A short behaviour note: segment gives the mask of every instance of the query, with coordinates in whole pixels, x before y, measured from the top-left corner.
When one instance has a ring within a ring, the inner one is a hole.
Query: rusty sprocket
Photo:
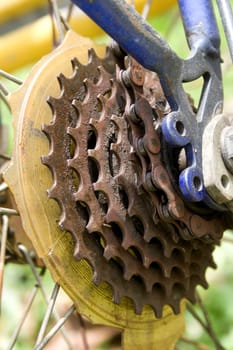
[[[126,115],[125,111],[129,111],[133,96],[116,77],[115,60],[109,51],[104,59],[98,58],[92,49],[87,66],[80,64],[77,60],[73,60],[74,74],[69,78],[59,75],[61,94],[58,98],[50,97],[49,103],[53,112],[53,118],[50,124],[44,125],[43,129],[50,141],[50,153],[41,160],[50,168],[53,175],[53,187],[48,191],[49,197],[57,201],[61,208],[60,229],[71,232],[76,242],[74,255],[76,259],[86,259],[93,269],[95,283],[107,282],[112,287],[114,303],[119,303],[123,297],[128,297],[134,302],[135,312],[139,314],[146,303],[152,307],[157,317],[162,317],[163,305],[170,305],[175,313],[179,313],[181,299],[186,298],[194,302],[195,287],[199,284],[206,287],[205,272],[208,266],[214,267],[212,256],[214,245],[198,239],[187,240],[179,234],[185,225],[176,218],[167,220],[155,210],[155,202],[161,204],[164,199],[165,192],[161,188],[151,194],[143,185],[143,169],[138,164],[144,164],[149,156],[140,157],[140,152],[135,152],[134,133],[137,129]],[[154,124],[153,112],[145,96],[138,101],[147,112],[148,123]],[[160,152],[159,134],[154,130],[156,138]],[[147,128],[146,124],[140,123],[143,131]]]

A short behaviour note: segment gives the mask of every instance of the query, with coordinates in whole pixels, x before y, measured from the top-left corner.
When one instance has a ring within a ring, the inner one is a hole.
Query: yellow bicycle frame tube
[[[29,12],[34,9],[36,9],[45,5],[48,3],[48,0],[1,0],[0,3],[0,25],[9,21],[17,17],[19,17]]]
[[[17,69],[40,59],[44,55],[50,52],[53,48],[52,37],[52,25],[50,16],[45,16],[36,21],[17,30],[8,33],[0,37],[0,68],[9,72]],[[92,20],[80,11],[71,17],[69,24],[71,28],[81,35],[93,38],[104,33]],[[22,9],[18,6],[19,4],[27,10],[30,6],[30,10],[34,7],[38,7],[39,4],[44,4],[46,0],[36,0],[32,1],[26,0],[14,0],[10,1],[4,0],[0,0],[0,24],[5,12],[9,19],[11,14],[12,19],[17,14],[22,16]],[[160,1],[154,0],[152,3],[149,15],[159,14],[171,8],[176,2],[176,0],[166,0]],[[136,9],[141,12],[145,3],[145,0],[135,0]],[[18,4],[14,10],[13,6],[16,2]],[[12,12],[8,11],[11,7]]]

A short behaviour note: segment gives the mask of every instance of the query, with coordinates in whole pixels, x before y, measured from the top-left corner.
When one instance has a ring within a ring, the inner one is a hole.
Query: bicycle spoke
[[[142,18],[147,19],[152,3],[152,0],[147,0],[147,1],[143,8],[142,14]]]
[[[209,318],[208,313],[205,307],[199,294],[197,292],[196,295],[196,300],[199,307],[202,313],[203,318],[204,316],[204,322],[202,319],[198,314],[194,308],[191,304],[188,304],[187,307],[188,310],[192,315],[201,325],[205,330],[209,336],[212,340],[216,348],[216,350],[224,350],[224,348],[220,343]]]
[[[55,305],[55,304],[58,294],[60,287],[57,283],[54,286],[48,306],[47,310],[38,335],[36,342],[36,346],[41,343],[42,340],[44,336],[48,323],[49,320]]]
[[[18,325],[18,326],[13,334],[9,344],[6,350],[10,350],[13,349],[21,330],[23,325],[30,310],[34,300],[36,296],[39,289],[39,285],[36,283],[29,298],[28,303],[27,303],[22,317]]]
[[[8,187],[8,185],[4,182],[3,181],[0,185],[0,192],[5,191]],[[1,156],[1,155],[0,154],[0,156]]]
[[[3,70],[0,69],[0,77],[2,77],[8,80],[17,84],[18,85],[22,85],[23,81],[22,81],[18,78],[13,75],[8,73]],[[0,97],[10,110],[10,108],[9,103],[6,97],[10,94],[9,90],[1,83],[0,84]]]
[[[5,78],[17,84],[18,85],[22,85],[23,83],[23,81],[13,75],[8,73],[3,70],[0,70],[0,76]]]
[[[65,323],[71,315],[75,310],[75,305],[73,304],[64,315],[51,330],[46,336],[42,342],[37,346],[36,345],[35,350],[42,350],[54,336],[61,328]]]
[[[89,346],[87,340],[85,326],[82,316],[81,317],[80,313],[76,312],[76,314],[79,320],[80,325],[80,329],[81,335],[83,342],[84,350],[89,350]]]
[[[233,15],[231,5],[229,0],[217,0],[217,4],[218,8],[222,21],[222,22],[226,36],[227,41],[231,57],[233,63],[233,44],[232,40],[233,32]]]
[[[2,160],[7,160],[7,161],[11,159],[11,157],[7,155],[2,153],[1,155],[0,153],[0,158],[4,159]],[[0,97],[1,99],[1,95],[0,93]]]
[[[8,216],[4,215],[2,217],[2,230],[1,241],[0,260],[0,314],[1,312],[1,304],[2,296],[3,282],[4,272],[5,260],[6,250],[7,238],[8,230],[9,220]]]
[[[16,216],[20,215],[19,214],[17,210],[9,208],[0,207],[0,215],[7,215],[12,216],[10,215]]]
[[[179,12],[180,11],[176,10],[175,11],[173,14],[168,27],[167,28],[164,35],[165,38],[168,39],[170,35],[171,35],[174,28],[174,27],[179,19]]]
[[[74,3],[70,2],[68,6],[68,9],[66,17],[66,22],[69,22],[71,18],[74,7]]]
[[[56,0],[48,0],[50,13],[51,15],[52,22],[53,28],[53,41],[55,46],[57,46],[62,43],[63,40],[65,36],[64,26],[64,22],[61,18],[61,17],[58,6]],[[58,34],[58,39],[56,36],[56,31]],[[56,30],[57,28],[57,32]]]
[[[25,246],[21,244],[19,244],[18,247],[19,249],[23,254],[26,260],[30,266],[33,274],[39,286],[40,286],[43,297],[47,304],[48,304],[48,299],[44,288],[40,277],[37,271],[36,272],[36,267],[33,261],[29,252]]]
[[[5,97],[9,95],[10,92],[8,90],[1,82],[0,85],[0,90]]]
[[[0,89],[0,98],[5,104],[10,111],[10,106],[5,94],[1,91],[1,86]]]
[[[209,347],[202,343],[191,340],[184,337],[182,337],[179,342],[184,343],[191,346],[195,346],[196,349],[203,350],[212,350]]]
[[[37,282],[40,287],[42,294],[43,297],[47,305],[49,304],[49,300],[47,296],[43,285],[40,277],[36,270],[35,264],[34,263],[31,257],[29,252],[26,247],[21,244],[19,244],[18,247],[20,251],[21,251],[29,265],[30,265],[32,272]],[[69,350],[72,350],[72,347],[64,329],[61,329],[61,332],[66,343],[67,343],[68,347]],[[60,317],[54,308],[52,315],[53,314],[54,319],[58,322],[59,322]]]

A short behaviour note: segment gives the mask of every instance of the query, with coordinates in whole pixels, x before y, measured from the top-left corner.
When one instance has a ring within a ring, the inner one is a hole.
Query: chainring
[[[42,158],[43,163],[49,167],[53,176],[53,184],[48,193],[49,197],[57,201],[61,209],[59,228],[71,233],[76,243],[74,255],[77,260],[85,259],[92,267],[94,275],[93,280],[98,285],[105,281],[111,286],[114,302],[119,304],[123,298],[128,297],[133,301],[136,314],[141,314],[144,305],[150,305],[158,318],[162,316],[164,306],[169,304],[175,313],[179,313],[181,300],[185,298],[195,302],[195,289],[198,284],[206,288],[205,271],[208,266],[215,267],[212,257],[214,246],[213,242],[201,238],[206,237],[206,231],[202,234],[201,229],[207,224],[207,233],[211,227],[217,237],[215,244],[222,233],[222,227],[216,229],[217,219],[206,220],[189,210],[173,188],[161,156],[161,147],[159,131],[154,128],[155,121],[156,97],[147,92],[151,90],[145,84],[141,90],[134,82],[127,89],[121,78],[120,67],[114,68],[117,62],[109,49],[106,58],[99,59],[92,49],[88,64],[83,65],[77,60],[72,61],[74,73],[70,78],[60,75],[58,79],[62,91],[58,98],[50,97],[48,102],[53,113],[53,120],[42,127],[50,142],[50,153]],[[137,112],[136,120],[131,118],[132,103]],[[154,84],[153,73],[146,71],[150,79]],[[148,170],[153,173],[148,186]],[[164,210],[165,206],[169,208],[173,216]],[[191,238],[187,236],[186,232],[192,232]]]

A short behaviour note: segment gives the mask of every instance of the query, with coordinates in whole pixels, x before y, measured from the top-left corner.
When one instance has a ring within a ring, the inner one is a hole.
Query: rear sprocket
[[[73,60],[74,73],[70,79],[60,75],[58,79],[61,87],[61,95],[57,98],[50,97],[49,103],[53,112],[53,118],[50,124],[44,125],[43,129],[50,141],[50,151],[48,156],[43,156],[43,163],[49,167],[53,175],[53,186],[48,191],[49,197],[55,199],[59,204],[61,211],[59,226],[62,230],[71,232],[76,242],[76,246],[74,255],[77,260],[84,259],[93,267],[94,281],[98,286],[101,282],[106,282],[112,287],[114,303],[120,303],[122,298],[127,297],[133,301],[136,313],[140,314],[144,305],[151,305],[157,317],[161,317],[164,305],[170,305],[175,313],[180,312],[180,301],[184,298],[195,301],[195,289],[198,284],[207,287],[205,272],[208,266],[215,267],[212,258],[213,244],[194,238],[190,240],[183,237],[184,223],[175,217],[167,219],[155,208],[167,202],[167,194],[163,187],[149,191],[145,185],[145,164],[148,160],[145,154],[141,156],[134,142],[145,134],[145,130],[150,129],[157,144],[157,165],[167,174],[161,160],[159,135],[153,126],[155,122],[154,109],[150,105],[153,96],[136,96],[136,105],[140,103],[140,109],[146,113],[146,122],[141,118],[140,123],[132,123],[128,113],[137,93],[127,90],[119,77],[119,69],[115,69],[114,59],[110,53],[100,61],[92,50],[87,65],[82,65],[77,60]],[[185,207],[183,202],[169,186],[168,192],[174,194],[175,201]],[[165,183],[170,183],[166,176]]]

